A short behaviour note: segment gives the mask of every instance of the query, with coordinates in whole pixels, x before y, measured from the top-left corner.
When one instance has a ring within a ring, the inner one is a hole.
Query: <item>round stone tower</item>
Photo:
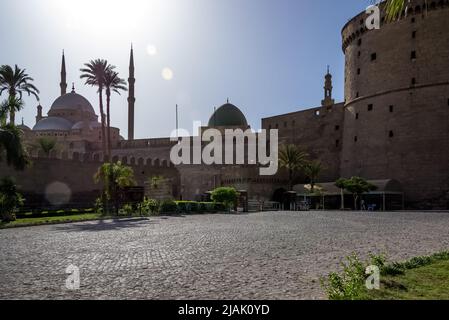
[[[398,21],[387,22],[382,12],[380,29],[368,30],[365,24],[367,13],[361,13],[349,21],[342,30],[343,46],[345,57],[345,113],[341,170],[342,177],[357,175],[369,179],[396,179],[402,183],[409,204],[418,203],[435,207],[447,207],[447,197],[449,189],[449,6],[449,0],[433,1],[414,0],[405,17]]]

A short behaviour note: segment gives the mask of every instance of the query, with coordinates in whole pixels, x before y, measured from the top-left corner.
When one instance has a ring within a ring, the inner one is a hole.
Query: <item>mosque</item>
[[[383,16],[381,30],[368,30],[364,24],[366,13],[362,12],[346,23],[342,30],[342,48],[345,58],[345,84],[344,101],[336,103],[332,97],[333,88],[332,76],[328,70],[324,80],[324,98],[317,107],[261,119],[261,129],[278,129],[280,144],[294,144],[302,147],[315,159],[321,160],[325,168],[318,181],[328,187],[329,196],[339,194],[332,184],[340,177],[360,176],[375,183],[382,197],[402,195],[400,207],[430,209],[449,209],[449,201],[449,100],[449,1],[434,2],[414,1],[415,5],[401,21],[387,22]],[[103,158],[101,147],[102,142],[101,125],[91,103],[76,92],[75,87],[67,94],[65,58],[63,55],[61,71],[61,94],[50,107],[47,116],[43,116],[41,104],[37,108],[36,123],[31,127],[20,125],[30,146],[36,145],[36,140],[43,137],[56,138],[59,148],[47,157],[39,150],[30,150],[36,164],[30,173],[16,173],[27,192],[41,194],[49,182],[58,179],[68,185],[73,192],[86,194],[98,192],[98,187],[90,182],[94,169]],[[286,174],[281,170],[276,176],[260,176],[256,166],[248,164],[235,166],[173,165],[170,161],[170,151],[174,143],[170,138],[146,139],[134,139],[135,96],[134,57],[131,49],[129,70],[128,123],[128,138],[121,137],[119,128],[112,128],[112,161],[121,161],[134,167],[139,180],[143,185],[156,171],[170,177],[167,189],[169,196],[177,199],[196,200],[217,186],[233,186],[248,193],[249,199],[276,200],[278,195],[285,191],[287,184]],[[242,110],[228,102],[211,114],[208,127],[219,128],[250,128]],[[303,184],[307,182],[304,177],[298,177],[296,190],[301,194]],[[87,178],[81,183],[78,178],[84,174]]]

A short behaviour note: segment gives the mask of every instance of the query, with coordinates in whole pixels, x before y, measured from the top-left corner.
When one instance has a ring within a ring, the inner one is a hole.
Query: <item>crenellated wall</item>
[[[55,152],[51,152],[49,156],[43,154],[33,155],[31,166],[24,171],[17,171],[7,166],[4,162],[0,162],[0,177],[11,176],[15,179],[21,192],[23,192],[28,200],[25,206],[31,206],[36,202],[38,207],[47,207],[52,205],[48,200],[55,195],[70,189],[70,198],[64,207],[71,204],[75,207],[84,206],[90,207],[98,196],[100,195],[101,185],[95,183],[93,178],[98,169],[102,164],[102,160],[99,155],[72,153],[69,154],[65,152],[59,153]],[[161,176],[169,180],[172,185],[172,196],[176,199],[179,195],[178,187],[180,183],[180,177],[177,169],[165,163],[160,163],[146,162],[139,158],[134,164],[130,161],[125,163],[132,167],[134,172],[134,176],[138,186],[145,186],[151,177],[157,176]]]

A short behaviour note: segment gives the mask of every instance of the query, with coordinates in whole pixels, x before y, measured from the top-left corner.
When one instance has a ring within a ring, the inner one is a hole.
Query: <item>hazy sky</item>
[[[319,105],[323,95],[324,74],[328,63],[334,76],[334,96],[337,101],[343,100],[344,58],[341,48],[341,29],[348,19],[364,9],[370,2],[365,0],[102,0],[0,0],[0,7],[0,64],[17,64],[32,76],[41,92],[40,96],[45,115],[59,93],[61,54],[65,49],[69,88],[74,81],[77,92],[88,98],[98,113],[98,100],[95,89],[83,85],[79,70],[86,61],[96,58],[104,58],[116,66],[122,77],[127,79],[130,44],[134,43],[136,71],[136,138],[168,136],[175,125],[175,104],[180,104],[180,126],[191,130],[192,122],[198,120],[206,124],[215,107],[222,105],[228,98],[244,112],[253,128],[259,128],[263,117],[295,111]],[[114,96],[112,102],[112,124],[120,128],[123,136],[127,136],[127,93],[121,96]],[[26,124],[32,127],[35,122],[37,101],[27,97],[25,110],[17,116],[17,121],[24,117]]]

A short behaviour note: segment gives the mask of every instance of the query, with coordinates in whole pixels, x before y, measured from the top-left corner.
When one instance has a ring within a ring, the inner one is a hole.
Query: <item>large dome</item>
[[[216,110],[209,120],[208,127],[248,127],[248,124],[246,118],[239,108],[232,104],[227,103]]]
[[[95,115],[95,112],[92,106],[88,100],[82,96],[72,91],[72,92],[59,97],[54,102],[51,107],[50,111],[63,110],[77,110],[81,111],[88,112]]]
[[[40,120],[33,128],[34,131],[69,131],[72,127],[72,123],[67,120],[63,118],[57,117],[48,117]]]
[[[77,122],[72,128],[72,130],[75,130],[86,129],[86,128],[91,130],[97,128],[101,128],[101,123],[100,123],[96,121],[92,121],[88,123],[87,122],[87,127],[85,121],[79,121],[81,122]]]

